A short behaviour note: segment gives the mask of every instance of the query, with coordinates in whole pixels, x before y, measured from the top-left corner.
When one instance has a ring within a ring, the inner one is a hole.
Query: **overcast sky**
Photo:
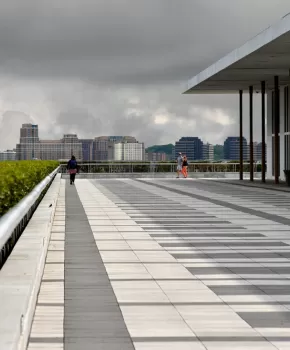
[[[40,138],[60,138],[63,133],[77,133],[80,138],[89,138],[102,135],[132,135],[147,145],[172,143],[182,136],[198,136],[211,143],[222,143],[226,136],[238,134],[238,95],[182,95],[186,81],[203,69],[246,41],[290,11],[290,0],[282,0],[90,0],[1,0],[0,5],[0,149],[13,148],[18,141],[21,123],[30,122],[39,124]],[[259,141],[260,101],[255,99],[255,138]],[[245,135],[249,134],[246,126]]]

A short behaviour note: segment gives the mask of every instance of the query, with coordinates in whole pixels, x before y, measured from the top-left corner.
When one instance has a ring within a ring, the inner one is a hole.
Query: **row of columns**
[[[274,126],[274,173],[275,183],[278,184],[279,182],[279,115],[280,111],[279,98],[279,77],[275,75],[274,80],[274,95],[273,102],[274,106],[273,110]],[[266,182],[266,130],[265,126],[266,116],[265,97],[266,89],[266,85],[265,81],[261,81],[261,122],[262,126],[261,130],[262,134],[262,170],[262,182]],[[253,136],[253,86],[249,86],[249,133],[250,138],[249,142],[250,146],[250,181],[254,181],[254,167]],[[243,138],[243,90],[239,90],[239,106],[240,128],[240,180],[243,180],[243,165],[244,161]]]

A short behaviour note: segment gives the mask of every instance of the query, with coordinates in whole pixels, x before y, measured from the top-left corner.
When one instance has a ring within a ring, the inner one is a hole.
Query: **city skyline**
[[[225,139],[229,137],[238,137],[238,134],[234,135],[230,135],[226,135],[224,139],[221,143],[215,143],[211,142],[208,140],[204,140],[201,136],[197,135],[191,135],[181,136],[171,142],[165,144],[170,144],[174,145],[176,141],[182,137],[197,137],[201,139],[205,144],[208,143],[212,145],[223,145]],[[79,137],[81,136],[77,133],[73,132],[72,133],[68,133],[64,132],[61,136],[65,135],[66,134],[70,134],[77,135],[79,140],[93,140],[94,138],[111,137],[131,137],[135,138],[135,136],[128,135],[120,136],[116,135],[112,136],[108,135],[96,135],[92,137]],[[16,149],[16,145],[18,142],[19,136],[18,134],[18,139],[16,139],[15,144],[13,147],[6,148],[4,147],[0,147],[0,151],[4,151]],[[156,142],[148,145],[147,143],[145,148],[148,148],[157,145],[166,145],[160,143]],[[46,139],[42,137],[43,140],[56,141],[60,139],[56,137],[51,139]],[[260,140],[258,139],[254,139],[254,142],[258,142],[259,144]],[[39,126],[39,124],[25,123],[22,124],[30,124]],[[22,125],[19,125],[17,130],[19,134],[19,129]],[[41,131],[42,135],[44,130],[43,131],[40,126],[39,130]],[[246,140],[248,140],[247,136],[246,138],[245,136]]]
[[[176,159],[179,153],[186,154],[189,161],[204,160],[212,161],[215,160],[215,146],[221,146],[223,150],[223,159],[228,160],[235,160],[239,159],[239,136],[229,136],[224,140],[223,145],[215,145],[202,141],[199,137],[193,136],[183,136],[172,145],[170,152],[158,151],[147,151],[150,147],[146,148],[144,143],[138,141],[134,136],[96,136],[90,139],[80,139],[77,134],[64,134],[61,139],[47,140],[40,138],[38,125],[29,123],[24,123],[20,129],[20,133],[19,142],[13,150],[0,151],[0,160],[28,160],[32,159],[55,160],[63,160],[68,159],[73,155],[78,159],[84,161],[143,161],[147,160],[154,161],[163,161],[172,159]],[[254,158],[255,161],[260,160],[262,151],[262,143],[253,142]],[[249,144],[244,136],[243,138],[244,160],[249,159]],[[160,147],[169,145],[159,145]]]

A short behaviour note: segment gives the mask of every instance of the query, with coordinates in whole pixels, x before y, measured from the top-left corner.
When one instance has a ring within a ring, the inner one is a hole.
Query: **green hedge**
[[[57,167],[60,163],[53,161],[33,161],[8,161],[0,162],[0,217],[15,205],[39,183]]]

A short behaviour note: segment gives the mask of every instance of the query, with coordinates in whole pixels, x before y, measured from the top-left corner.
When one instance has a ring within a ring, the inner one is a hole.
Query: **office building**
[[[253,147],[254,161],[257,162],[261,162],[262,160],[262,143],[260,142],[261,143],[254,142]],[[266,146],[265,153],[265,157],[267,157],[267,144]]]
[[[95,161],[107,161],[108,159],[108,146],[109,140],[108,142],[108,137],[104,136],[100,137],[96,137],[93,142],[93,148],[92,159]]]
[[[114,159],[115,155],[114,154],[114,144],[119,143],[137,143],[137,141],[135,137],[127,136],[99,136],[101,137],[96,137],[93,142],[92,151],[92,156],[93,160],[98,161],[106,161]],[[116,155],[117,159],[121,157]]]
[[[203,160],[209,161],[210,162],[214,161],[214,146],[211,144],[208,143],[203,145]]]
[[[17,145],[16,149],[17,155],[17,159],[22,160],[30,160],[36,158],[36,152],[38,147],[37,146],[39,142],[38,129],[38,125],[32,124],[23,124],[20,130],[20,145]]]
[[[166,153],[162,152],[146,152],[145,156],[145,160],[148,161],[159,162],[163,161],[167,161],[168,157],[168,155]]]
[[[176,160],[175,155],[175,146],[172,147],[171,160]]]
[[[0,151],[0,161],[15,161],[16,159],[16,150],[8,150],[4,151]]]
[[[225,160],[238,161],[240,157],[240,137],[229,137],[225,140],[224,145],[224,158]],[[248,160],[248,148],[247,141],[243,136],[243,158],[245,161]]]
[[[110,142],[109,147],[108,160],[115,161],[129,161],[127,162],[136,161],[144,161],[145,159],[145,150],[144,143],[134,142],[135,143],[123,142],[116,143]]]
[[[175,160],[178,156],[179,152],[186,155],[189,161],[202,160],[203,158],[203,142],[197,137],[182,137],[180,140],[175,143]]]
[[[16,160],[29,160],[33,159],[50,160],[65,160],[70,159],[72,155],[75,155],[78,160],[82,160],[82,144],[79,140],[76,134],[65,134],[61,140],[40,140],[38,133],[38,125],[28,124],[23,124],[20,130],[20,143],[16,147]]]
[[[79,139],[82,145],[82,160],[85,161],[89,161],[93,160],[93,139]]]

